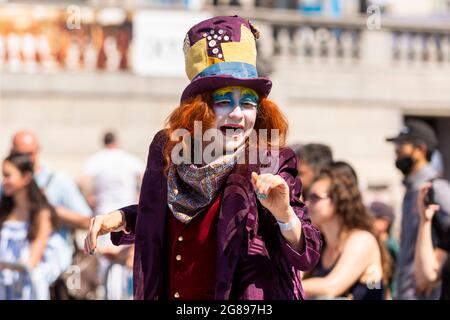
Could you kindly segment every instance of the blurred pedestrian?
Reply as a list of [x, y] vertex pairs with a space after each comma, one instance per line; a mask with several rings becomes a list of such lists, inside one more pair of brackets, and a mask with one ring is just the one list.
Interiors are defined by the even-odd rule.
[[328, 167], [332, 163], [333, 159], [332, 151], [330, 147], [324, 144], [314, 143], [302, 145], [295, 145], [293, 149], [296, 153], [297, 157], [299, 160], [298, 166], [299, 174], [299, 178], [301, 179], [303, 192], [302, 193], [303, 199], [307, 200], [310, 186], [317, 176], [322, 169]]
[[[65, 246], [64, 240], [56, 231], [56, 214], [37, 185], [33, 177], [33, 165], [29, 156], [18, 154], [12, 154], [3, 161], [2, 170], [3, 175], [0, 208], [0, 299], [14, 300], [19, 299], [50, 299], [49, 285], [64, 271], [63, 261], [59, 258]], [[5, 268], [5, 263], [24, 267], [22, 271]]]
[[[25, 154], [29, 155], [33, 163], [34, 177], [38, 186], [44, 193], [49, 202], [56, 210], [56, 214], [61, 222], [61, 226], [57, 231], [65, 240], [66, 245], [65, 249], [60, 252], [60, 257], [64, 262], [64, 271], [71, 266], [76, 249], [74, 245], [74, 230], [81, 229], [88, 229], [90, 224], [90, 219], [92, 216], [92, 212], [73, 179], [64, 173], [50, 169], [49, 167], [41, 163], [41, 147], [37, 137], [34, 133], [28, 130], [22, 130], [15, 133], [12, 140], [12, 147], [11, 152]], [[52, 292], [53, 298], [61, 298], [66, 295], [65, 282], [59, 279], [52, 288]]]
[[136, 156], [121, 149], [116, 136], [113, 132], [105, 132], [103, 139], [103, 148], [88, 159], [85, 164], [84, 169], [84, 176], [82, 188], [86, 195], [95, 199], [93, 203], [95, 214], [99, 214], [111, 211], [119, 207], [123, 207], [135, 203], [138, 199], [140, 185], [145, 168], [144, 163]]
[[[448, 228], [439, 238], [436, 247], [433, 243], [432, 234], [432, 229], [433, 219], [435, 215], [439, 210], [439, 205], [431, 203], [425, 204], [426, 195], [433, 188], [432, 183], [426, 183], [420, 188], [417, 200], [417, 205], [420, 216], [420, 220], [415, 251], [415, 278], [418, 291], [424, 293], [431, 292], [442, 279], [440, 298], [442, 300], [450, 300], [450, 229]], [[447, 198], [450, 198], [450, 193], [446, 193]]]
[[438, 234], [450, 226], [450, 197], [446, 196], [450, 193], [450, 188], [446, 181], [438, 178], [438, 174], [430, 163], [431, 158], [438, 145], [438, 140], [433, 130], [426, 122], [419, 120], [409, 120], [399, 134], [395, 137], [386, 139], [387, 141], [395, 143], [396, 159], [396, 167], [403, 173], [406, 192], [403, 201], [400, 241], [400, 248], [397, 267], [397, 299], [439, 299], [441, 289], [437, 287], [428, 294], [417, 293], [414, 275], [414, 256], [417, 234], [420, 220], [417, 211], [417, 196], [420, 185], [426, 182], [433, 181], [433, 187], [437, 203], [440, 205], [440, 210], [435, 216], [436, 222], [433, 226], [434, 239], [437, 239]]
[[392, 236], [392, 227], [395, 219], [394, 210], [391, 206], [379, 201], [373, 201], [369, 206], [370, 213], [372, 213], [374, 220], [374, 231], [377, 237], [382, 241], [389, 252], [391, 260], [390, 266], [391, 270], [389, 280], [389, 292], [387, 292], [388, 298], [394, 298], [396, 293], [395, 271], [399, 249], [398, 241]]
[[56, 209], [59, 218], [63, 224], [60, 232], [66, 237], [70, 228], [76, 228], [87, 229], [90, 224], [90, 219], [92, 216], [92, 212], [80, 191], [76, 183], [67, 174], [53, 170], [41, 163], [41, 147], [37, 137], [33, 132], [26, 130], [22, 130], [15, 133], [12, 140], [12, 144], [11, 153], [29, 154], [33, 162], [34, 176], [38, 185], [44, 192], [48, 200]]
[[373, 233], [373, 219], [364, 205], [358, 187], [353, 178], [335, 169], [323, 169], [312, 184], [307, 202], [308, 211], [314, 225], [318, 227], [324, 236], [324, 245], [319, 263], [312, 272], [303, 282], [303, 287], [308, 298], [343, 298], [359, 300], [380, 300], [384, 298], [385, 290], [389, 273], [389, 255], [380, 240]]
[[[125, 151], [119, 148], [119, 144], [116, 135], [112, 132], [106, 132], [103, 138], [103, 148], [88, 159], [85, 165], [82, 189], [87, 197], [95, 199], [94, 203], [95, 214], [103, 214], [119, 208], [131, 205], [137, 202], [141, 182], [145, 167], [144, 163], [136, 156]], [[118, 247], [113, 245], [108, 236], [103, 236], [99, 244], [99, 251], [106, 259], [100, 259], [100, 267], [99, 274], [101, 279], [106, 279], [106, 270], [111, 263], [125, 266], [126, 257], [131, 254], [133, 247]], [[120, 279], [108, 279], [108, 281], [120, 282]], [[120, 293], [114, 296], [120, 296]]]

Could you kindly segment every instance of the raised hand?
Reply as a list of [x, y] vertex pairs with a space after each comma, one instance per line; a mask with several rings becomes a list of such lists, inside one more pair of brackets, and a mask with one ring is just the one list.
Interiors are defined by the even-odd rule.
[[252, 183], [260, 203], [271, 212], [278, 221], [285, 222], [289, 221], [290, 218], [289, 213], [290, 209], [289, 188], [285, 180], [280, 175], [266, 174], [259, 175], [253, 171], [252, 176]]

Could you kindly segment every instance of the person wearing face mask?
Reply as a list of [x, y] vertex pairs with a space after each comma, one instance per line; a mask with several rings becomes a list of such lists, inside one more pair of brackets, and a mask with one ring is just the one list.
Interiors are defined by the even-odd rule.
[[397, 285], [397, 299], [438, 299], [440, 295], [440, 289], [438, 285], [432, 290], [425, 293], [417, 287], [414, 277], [414, 255], [420, 217], [416, 203], [420, 185], [432, 181], [435, 201], [440, 207], [439, 212], [435, 215], [433, 223], [433, 237], [435, 244], [443, 230], [446, 230], [450, 224], [450, 187], [447, 181], [439, 178], [439, 175], [430, 163], [431, 157], [438, 145], [438, 141], [432, 128], [425, 122], [418, 120], [409, 120], [398, 136], [386, 139], [386, 141], [395, 143], [396, 159], [396, 167], [403, 173], [406, 192], [403, 200], [401, 226], [400, 247], [396, 271]]
[[[95, 217], [85, 241], [85, 251], [91, 254], [95, 252], [98, 235], [110, 233], [114, 245], [135, 243], [134, 260], [134, 299], [230, 300], [271, 299], [294, 300], [304, 299], [300, 276], [302, 271], [311, 270], [318, 261], [322, 244], [320, 233], [304, 215], [304, 205], [300, 201], [301, 183], [297, 178], [297, 160], [294, 152], [285, 146], [287, 121], [276, 104], [267, 98], [271, 88], [271, 80], [258, 76], [256, 68], [256, 43], [259, 33], [252, 23], [237, 16], [220, 16], [203, 21], [189, 29], [184, 42], [184, 49], [187, 75], [191, 81], [182, 94], [180, 104], [168, 118], [166, 129], [158, 133], [151, 144], [138, 204]], [[252, 158], [252, 152], [255, 148], [262, 157]]]

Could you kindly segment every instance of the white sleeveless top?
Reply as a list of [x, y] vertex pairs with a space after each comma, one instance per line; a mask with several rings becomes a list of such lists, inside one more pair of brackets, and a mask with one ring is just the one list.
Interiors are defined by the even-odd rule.
[[5, 221], [1, 227], [0, 232], [0, 266], [3, 262], [3, 268], [0, 267], [0, 300], [15, 300], [50, 299], [49, 287], [52, 282], [56, 280], [63, 270], [61, 259], [61, 255], [64, 255], [65, 246], [64, 239], [57, 233], [53, 233], [49, 239], [41, 261], [34, 269], [30, 270], [26, 267], [24, 271], [15, 271], [11, 266], [18, 265], [25, 266], [25, 262], [28, 261], [30, 244], [27, 238], [28, 230], [28, 222], [18, 221]]

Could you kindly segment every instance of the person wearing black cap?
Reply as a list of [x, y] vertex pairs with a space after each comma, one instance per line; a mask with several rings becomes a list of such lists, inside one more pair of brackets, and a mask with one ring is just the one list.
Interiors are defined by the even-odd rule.
[[448, 228], [450, 224], [450, 186], [447, 181], [440, 179], [438, 174], [430, 164], [431, 157], [438, 145], [438, 141], [432, 128], [425, 122], [418, 120], [409, 120], [398, 136], [385, 140], [395, 143], [396, 159], [396, 166], [405, 176], [404, 183], [406, 188], [406, 192], [403, 200], [400, 242], [400, 249], [397, 267], [397, 299], [439, 299], [440, 289], [436, 287], [424, 294], [416, 285], [414, 274], [414, 257], [416, 241], [419, 225], [419, 215], [417, 205], [418, 190], [423, 183], [433, 181], [433, 187], [435, 195], [435, 200], [440, 206], [439, 212], [435, 215], [433, 232], [434, 238], [437, 242], [440, 231]]

